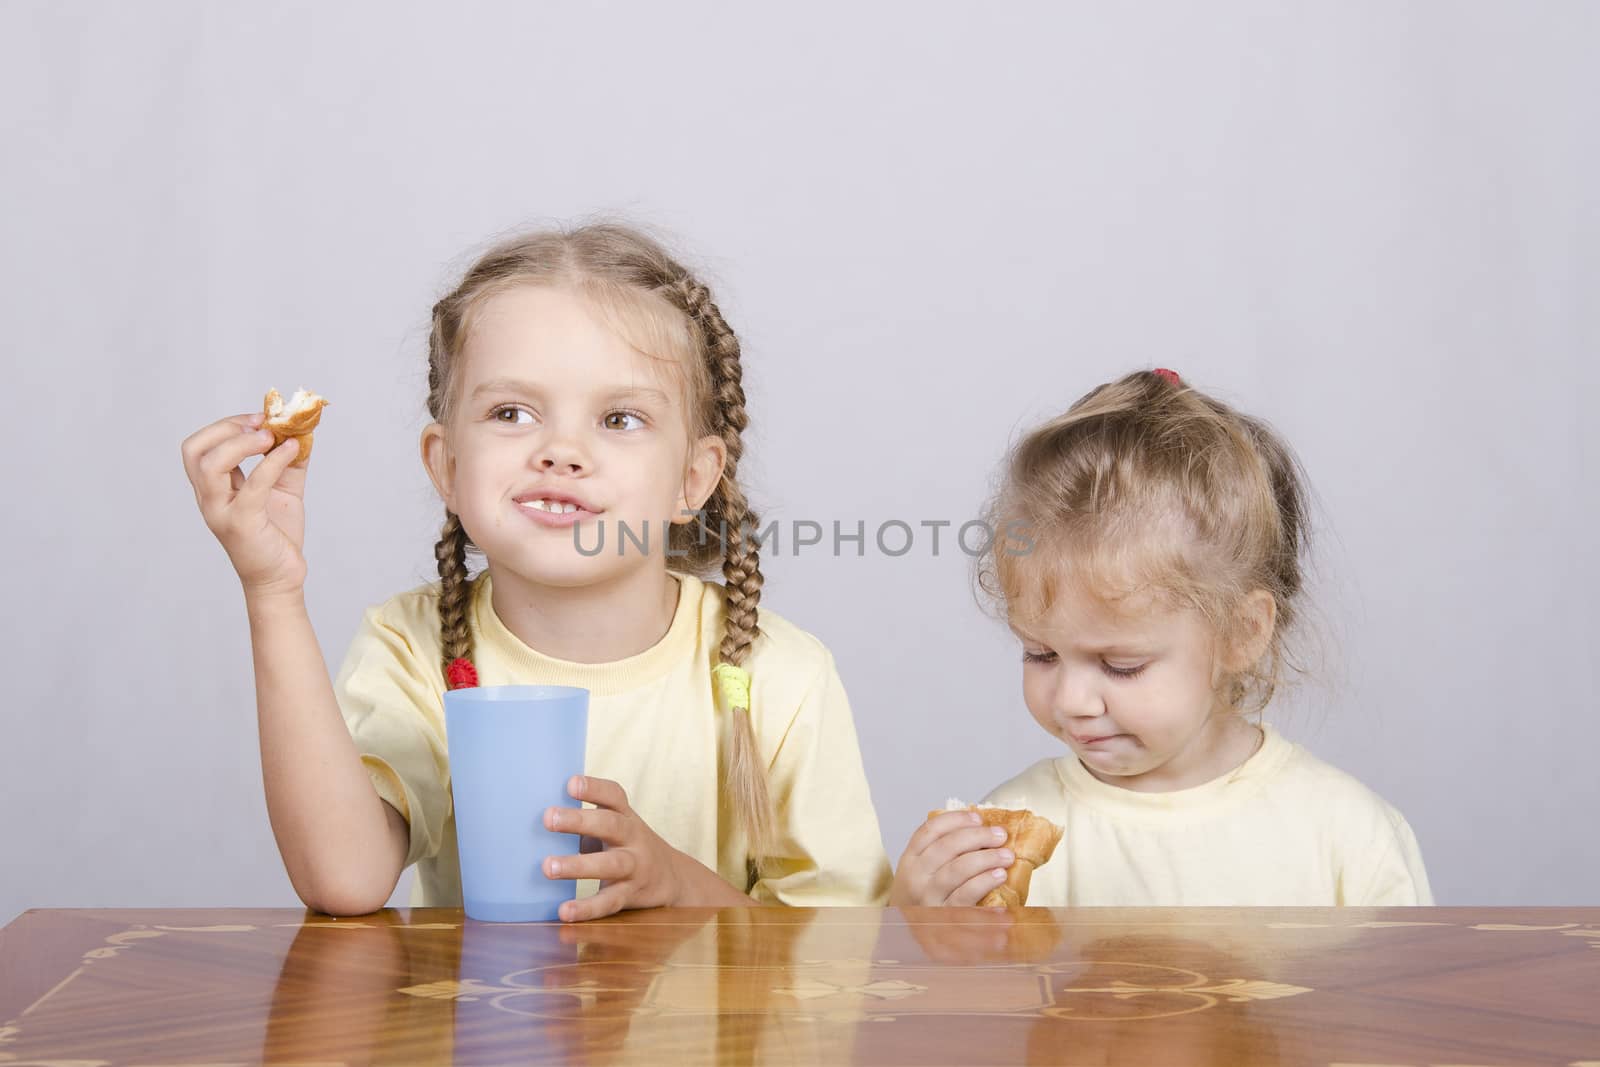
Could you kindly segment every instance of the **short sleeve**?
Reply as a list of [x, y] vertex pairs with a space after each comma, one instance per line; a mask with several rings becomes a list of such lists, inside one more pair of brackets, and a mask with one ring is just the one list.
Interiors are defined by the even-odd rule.
[[850, 706], [831, 654], [825, 654], [821, 670], [807, 689], [772, 760], [769, 771], [769, 785], [777, 815], [779, 837], [765, 874], [750, 890], [759, 903], [798, 906], [872, 906], [886, 903], [892, 877], [867, 783]]
[[442, 709], [443, 690], [436, 663], [424, 662], [402, 629], [385, 619], [379, 608], [367, 611], [335, 681], [335, 691], [343, 717], [379, 796], [398, 810], [410, 826], [406, 865], [437, 855], [451, 810], [446, 737]]
[[1341, 889], [1341, 903], [1352, 906], [1432, 906], [1434, 901], [1416, 838], [1408, 823], [1396, 813], [1392, 813], [1360, 860], [1349, 865]]

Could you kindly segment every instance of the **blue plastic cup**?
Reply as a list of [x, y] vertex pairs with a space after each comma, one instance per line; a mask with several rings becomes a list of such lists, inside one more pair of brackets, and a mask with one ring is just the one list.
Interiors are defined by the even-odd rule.
[[565, 791], [569, 778], [584, 772], [589, 690], [558, 686], [497, 686], [458, 689], [444, 693], [447, 741], [465, 913], [472, 919], [496, 922], [556, 921], [560, 904], [575, 897], [576, 881], [547, 879], [540, 868], [543, 857], [577, 852], [576, 837], [544, 829], [543, 812], [550, 806], [580, 806]]

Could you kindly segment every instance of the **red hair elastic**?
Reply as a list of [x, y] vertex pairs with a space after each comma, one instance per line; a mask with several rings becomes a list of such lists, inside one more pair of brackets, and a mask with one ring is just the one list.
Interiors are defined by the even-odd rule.
[[1179, 375], [1175, 371], [1164, 368], [1159, 368], [1152, 371], [1155, 375], [1175, 386], [1181, 385], [1181, 380]]
[[458, 657], [450, 662], [446, 671], [448, 684], [451, 690], [476, 687], [479, 685], [478, 674], [470, 660]]

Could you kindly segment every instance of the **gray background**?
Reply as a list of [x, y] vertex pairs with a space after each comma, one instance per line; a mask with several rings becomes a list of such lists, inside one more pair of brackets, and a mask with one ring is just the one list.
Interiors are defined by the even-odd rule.
[[[1273, 421], [1300, 451], [1321, 499], [1317, 678], [1271, 713], [1289, 733], [1390, 798], [1415, 824], [1441, 903], [1597, 903], [1595, 429], [1600, 5], [1379, 3], [1282, 4], [460, 5], [5, 4], [0, 10], [0, 299], [11, 411], [4, 424], [8, 598], [0, 789], [9, 838], [0, 865], [0, 922], [30, 906], [291, 905], [261, 799], [246, 630], [235, 578], [196, 512], [177, 449], [192, 428], [303, 382], [333, 398], [309, 485], [310, 612], [335, 663], [365, 606], [427, 579], [440, 511], [417, 460], [427, 309], [478, 248], [508, 229], [606, 211], [665, 229], [711, 279], [747, 348], [754, 501], [780, 522], [964, 521], [975, 514], [1008, 441], [1101, 380], [1160, 364]], [[888, 849], [896, 857], [923, 811], [951, 794], [973, 797], [1053, 749], [1022, 707], [1016, 647], [973, 603], [967, 562], [945, 539], [937, 558], [925, 537], [903, 558], [816, 548], [766, 557], [767, 603], [830, 643], [849, 688]]]

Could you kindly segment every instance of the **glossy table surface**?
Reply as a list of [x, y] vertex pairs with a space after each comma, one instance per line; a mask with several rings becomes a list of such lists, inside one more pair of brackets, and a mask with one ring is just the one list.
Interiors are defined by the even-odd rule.
[[1020, 1064], [1600, 1065], [1600, 909], [909, 909], [762, 909], [637, 911], [583, 926], [479, 924], [455, 910], [392, 910], [348, 920], [291, 910], [35, 910], [0, 929], [0, 1064], [75, 1065], [573, 1063]]

